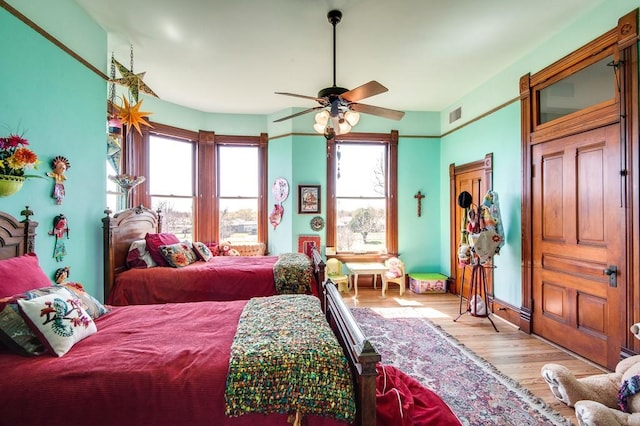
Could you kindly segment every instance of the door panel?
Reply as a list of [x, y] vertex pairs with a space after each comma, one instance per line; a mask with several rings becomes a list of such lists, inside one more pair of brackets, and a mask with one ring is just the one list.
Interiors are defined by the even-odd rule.
[[624, 283], [624, 214], [620, 201], [619, 173], [620, 167], [618, 126], [614, 125], [533, 146], [532, 207], [533, 245], [533, 332], [611, 369], [618, 362], [622, 335], [622, 306], [620, 302], [625, 289], [611, 286], [604, 271], [610, 264], [618, 267], [617, 283]]
[[[477, 169], [463, 172], [455, 175], [456, 200], [458, 195], [465, 190], [472, 195], [472, 202], [477, 205], [481, 202], [483, 197], [489, 189], [485, 180], [485, 169]], [[455, 247], [457, 251], [460, 242], [463, 220], [467, 211], [456, 204], [455, 211], [455, 222], [459, 231], [456, 236]], [[471, 268], [459, 268], [457, 287], [454, 292], [460, 293], [460, 288], [463, 278], [464, 280], [466, 293], [469, 292], [471, 280]], [[493, 273], [487, 273], [487, 289], [490, 294], [493, 294]], [[464, 298], [469, 295], [465, 293]]]

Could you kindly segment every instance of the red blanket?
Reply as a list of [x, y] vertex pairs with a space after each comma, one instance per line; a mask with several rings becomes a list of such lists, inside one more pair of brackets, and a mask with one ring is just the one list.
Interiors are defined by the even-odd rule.
[[[63, 426], [85, 424], [110, 426], [241, 425], [286, 425], [286, 415], [245, 415], [235, 418], [226, 418], [224, 394], [231, 345], [239, 318], [246, 301], [208, 302], [116, 307], [111, 312], [95, 321], [99, 332], [79, 342], [61, 358], [49, 355], [26, 358], [0, 348], [0, 424]], [[340, 425], [335, 420], [317, 417], [309, 419], [313, 425]]]
[[216, 256], [209, 262], [200, 261], [183, 268], [159, 267], [127, 270], [116, 277], [115, 285], [107, 300], [108, 304], [119, 305], [163, 303], [177, 302], [246, 300], [252, 297], [276, 295], [273, 267], [277, 260], [278, 256], [257, 256], [253, 257], [237, 256]]

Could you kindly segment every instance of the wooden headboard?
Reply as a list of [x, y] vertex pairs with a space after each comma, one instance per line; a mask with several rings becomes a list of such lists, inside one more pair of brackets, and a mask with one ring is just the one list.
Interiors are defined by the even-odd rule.
[[21, 221], [9, 214], [4, 212], [0, 212], [0, 259], [6, 259], [23, 255], [27, 253], [31, 253], [35, 251], [35, 230], [39, 223], [28, 219], [33, 213], [27, 205], [20, 214], [26, 218]]
[[160, 211], [153, 211], [142, 206], [121, 211], [112, 216], [111, 210], [105, 210], [106, 217], [102, 218], [103, 226], [104, 286], [104, 297], [106, 301], [115, 282], [116, 275], [126, 270], [126, 259], [130, 245], [133, 241], [143, 239], [147, 233], [157, 233], [162, 232], [162, 217]]

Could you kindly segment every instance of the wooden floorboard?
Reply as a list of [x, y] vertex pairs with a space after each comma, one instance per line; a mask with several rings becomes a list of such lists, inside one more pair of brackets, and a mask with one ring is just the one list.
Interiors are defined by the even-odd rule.
[[422, 314], [445, 330], [478, 355], [490, 362], [504, 374], [514, 379], [565, 417], [577, 424], [573, 409], [556, 400], [540, 373], [542, 366], [547, 363], [563, 364], [572, 370], [577, 377], [582, 377], [607, 372], [602, 368], [574, 354], [535, 336], [529, 335], [521, 331], [515, 326], [492, 314], [492, 318], [499, 331], [496, 332], [487, 318], [475, 317], [465, 313], [454, 322], [460, 311], [460, 301], [457, 295], [449, 294], [415, 294], [408, 290], [400, 297], [398, 287], [394, 286], [387, 290], [387, 298], [381, 298], [381, 290], [370, 287], [359, 287], [357, 299], [353, 297], [353, 291], [343, 294], [343, 298], [348, 306], [369, 307], [387, 307], [420, 309]]

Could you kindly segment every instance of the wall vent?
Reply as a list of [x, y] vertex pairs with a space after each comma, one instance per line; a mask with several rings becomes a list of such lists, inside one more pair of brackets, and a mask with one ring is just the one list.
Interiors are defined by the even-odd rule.
[[459, 107], [450, 112], [449, 115], [449, 122], [450, 124], [456, 121], [461, 118], [462, 113], [462, 109], [463, 108]]

